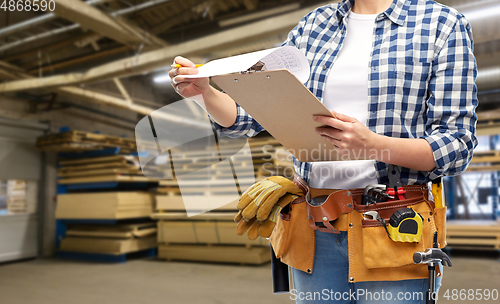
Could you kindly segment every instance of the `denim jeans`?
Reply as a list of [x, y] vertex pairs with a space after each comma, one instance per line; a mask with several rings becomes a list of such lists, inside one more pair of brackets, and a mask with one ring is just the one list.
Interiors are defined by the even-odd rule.
[[[292, 269], [294, 287], [291, 292], [291, 296], [298, 304], [305, 303], [332, 303], [355, 304], [368, 303], [384, 303], [425, 304], [425, 299], [428, 286], [428, 279], [396, 281], [363, 282], [353, 283], [348, 282], [348, 243], [347, 232], [342, 232], [338, 234], [324, 233], [316, 231], [316, 248], [313, 273], [309, 274], [296, 269]], [[436, 277], [436, 289], [441, 285], [441, 277]]]

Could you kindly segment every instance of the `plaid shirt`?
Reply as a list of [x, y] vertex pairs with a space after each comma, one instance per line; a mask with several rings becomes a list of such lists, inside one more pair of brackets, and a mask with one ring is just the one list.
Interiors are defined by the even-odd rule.
[[[477, 140], [475, 136], [477, 96], [477, 89], [474, 82], [477, 74], [477, 68], [473, 50], [472, 33], [468, 21], [455, 10], [429, 0], [394, 0], [390, 8], [376, 18], [374, 30], [374, 41], [369, 67], [369, 111], [368, 128], [373, 132], [391, 137], [406, 138], [422, 138], [428, 141], [433, 151], [436, 167], [431, 173], [402, 168], [400, 181], [404, 184], [423, 184], [443, 175], [456, 175], [464, 172], [470, 162]], [[346, 17], [355, 0], [344, 0], [336, 6], [332, 4], [321, 7], [307, 14], [290, 33], [284, 45], [294, 46], [303, 51], [310, 63], [311, 76], [306, 85], [322, 102], [328, 72], [341, 50], [346, 34]], [[252, 137], [264, 129], [238, 105], [237, 121], [227, 129], [215, 124], [219, 135], [233, 137], [245, 136]], [[311, 164], [294, 160], [295, 171], [308, 182]], [[388, 183], [387, 164], [375, 162], [379, 183]]]

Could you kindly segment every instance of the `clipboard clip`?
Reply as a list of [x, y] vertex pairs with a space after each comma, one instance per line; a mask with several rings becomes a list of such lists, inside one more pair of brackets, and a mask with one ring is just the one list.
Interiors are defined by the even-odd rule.
[[248, 70], [240, 72], [240, 74], [247, 74], [254, 73], [258, 72], [267, 71], [267, 68], [264, 62], [260, 61], [258, 61], [258, 62], [248, 69]]

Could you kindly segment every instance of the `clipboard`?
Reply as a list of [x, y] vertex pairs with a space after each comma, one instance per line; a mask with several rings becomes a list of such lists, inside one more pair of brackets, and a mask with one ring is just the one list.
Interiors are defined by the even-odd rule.
[[277, 70], [240, 74], [233, 74], [213, 76], [212, 80], [230, 96], [264, 128], [299, 160], [303, 162], [332, 161], [341, 160], [334, 145], [315, 133], [316, 128], [323, 125], [312, 120], [314, 115], [333, 116], [329, 110], [291, 73], [285, 69]]

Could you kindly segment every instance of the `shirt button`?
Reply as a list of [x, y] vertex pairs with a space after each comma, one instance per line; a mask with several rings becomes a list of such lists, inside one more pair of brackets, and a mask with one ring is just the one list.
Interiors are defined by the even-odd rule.
[[341, 30], [341, 34], [344, 34], [344, 30]]
[[323, 70], [326, 70], [327, 68], [327, 66], [325, 64], [323, 67]]

